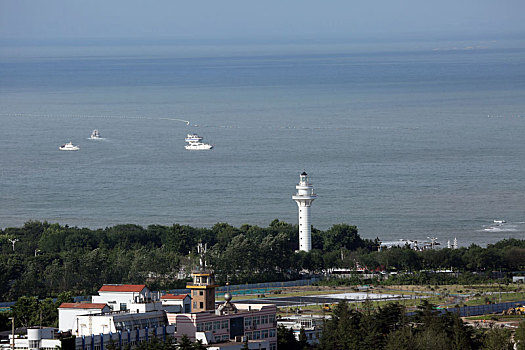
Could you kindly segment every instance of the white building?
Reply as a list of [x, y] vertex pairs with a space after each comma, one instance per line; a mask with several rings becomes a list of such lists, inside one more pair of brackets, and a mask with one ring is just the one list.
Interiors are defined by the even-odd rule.
[[163, 309], [167, 312], [174, 313], [191, 313], [191, 298], [188, 294], [176, 295], [170, 294], [166, 294], [160, 297]]
[[[168, 336], [173, 336], [175, 332], [175, 326], [164, 325], [161, 327], [129, 330], [107, 333], [93, 334], [86, 336], [72, 337], [61, 339], [59, 337], [60, 332], [53, 328], [27, 328], [27, 336], [15, 336], [14, 346], [16, 350], [54, 350], [58, 348], [65, 348], [79, 350], [99, 350], [106, 349], [109, 344], [113, 343], [119, 348], [124, 349], [128, 344], [132, 350], [141, 342], [147, 342], [156, 338], [160, 340], [166, 340]], [[12, 340], [11, 335], [8, 341], [0, 343], [0, 349], [11, 349]]]
[[291, 197], [297, 203], [299, 211], [299, 250], [307, 252], [311, 250], [311, 232], [310, 209], [312, 202], [318, 197], [314, 194], [313, 185], [309, 181], [306, 171], [300, 174], [300, 182], [296, 185], [297, 193]]
[[75, 322], [76, 316], [80, 315], [91, 314], [97, 314], [110, 312], [111, 310], [107, 304], [103, 303], [63, 303], [58, 307], [59, 327], [59, 331], [67, 331], [72, 329]]
[[92, 296], [92, 303], [106, 303], [114, 311], [126, 311], [138, 313], [160, 310], [162, 310], [162, 304], [159, 299], [157, 293], [153, 293], [144, 285], [104, 285], [98, 290], [99, 296]]
[[292, 330], [296, 339], [300, 341], [300, 332], [302, 328], [305, 333], [307, 341], [310, 345], [317, 345], [320, 339], [322, 331], [322, 327], [324, 320], [324, 316], [304, 315], [295, 315], [280, 319], [278, 322], [278, 326], [283, 326], [287, 328]]
[[92, 334], [100, 334], [122, 332], [129, 330], [134, 331], [138, 329], [152, 329], [161, 327], [167, 324], [167, 319], [164, 311], [153, 311], [149, 312], [141, 313], [117, 312], [113, 312], [96, 314], [82, 315], [76, 316], [72, 330], [72, 334], [76, 336], [89, 336]]

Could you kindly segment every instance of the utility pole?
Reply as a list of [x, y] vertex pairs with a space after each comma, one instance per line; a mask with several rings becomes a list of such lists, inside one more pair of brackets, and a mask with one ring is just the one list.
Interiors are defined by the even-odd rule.
[[9, 317], [9, 318], [12, 322], [12, 332], [11, 345], [11, 349], [14, 350], [15, 348], [15, 336], [14, 338], [15, 332], [15, 320], [14, 315], [13, 317]]

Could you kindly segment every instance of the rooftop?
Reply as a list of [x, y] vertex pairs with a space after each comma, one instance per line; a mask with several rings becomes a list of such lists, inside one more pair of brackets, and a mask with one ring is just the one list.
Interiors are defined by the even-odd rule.
[[65, 308], [84, 309], [102, 309], [107, 306], [106, 304], [102, 303], [63, 303], [58, 307], [61, 308]]
[[146, 285], [142, 284], [143, 285], [103, 285], [99, 290], [99, 292], [141, 292], [145, 287], [146, 289]]
[[181, 300], [186, 298], [187, 296], [188, 298], [188, 294], [175, 295], [173, 294], [166, 294], [162, 296], [161, 295], [161, 299], [177, 300]]

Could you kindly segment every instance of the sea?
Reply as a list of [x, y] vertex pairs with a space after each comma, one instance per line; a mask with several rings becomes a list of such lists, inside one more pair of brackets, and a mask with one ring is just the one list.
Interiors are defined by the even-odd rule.
[[[523, 41], [469, 40], [462, 42], [434, 41], [395, 43], [266, 43], [118, 42], [3, 42], [0, 48], [0, 228], [17, 227], [32, 219], [79, 227], [102, 228], [119, 224], [212, 226], [219, 222], [267, 226], [275, 219], [295, 224], [298, 220], [297, 206], [292, 199], [300, 173], [306, 170], [318, 196], [311, 207], [312, 225], [323, 231], [340, 222], [358, 226], [361, 237], [389, 241], [404, 239], [427, 240], [434, 236], [443, 247], [456, 238], [460, 246], [484, 245], [508, 238], [525, 239], [525, 45]], [[186, 151], [184, 137], [195, 132], [215, 147], [209, 151]], [[81, 148], [76, 152], [59, 151], [59, 146], [70, 141]], [[102, 140], [88, 140], [93, 129], [99, 129]]]

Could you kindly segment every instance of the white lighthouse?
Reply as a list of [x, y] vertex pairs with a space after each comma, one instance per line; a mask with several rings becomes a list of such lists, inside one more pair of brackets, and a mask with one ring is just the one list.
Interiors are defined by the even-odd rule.
[[311, 234], [310, 211], [311, 203], [318, 197], [314, 194], [313, 185], [309, 183], [307, 173], [304, 172], [300, 174], [300, 182], [296, 185], [297, 193], [291, 197], [297, 203], [299, 211], [299, 250], [307, 252], [311, 250]]

